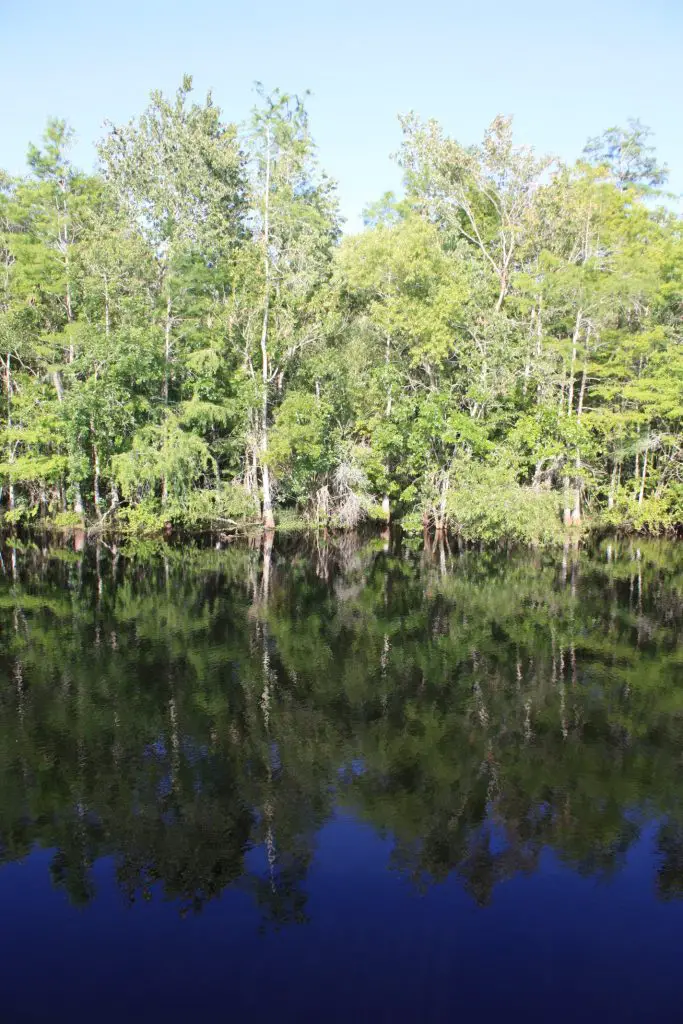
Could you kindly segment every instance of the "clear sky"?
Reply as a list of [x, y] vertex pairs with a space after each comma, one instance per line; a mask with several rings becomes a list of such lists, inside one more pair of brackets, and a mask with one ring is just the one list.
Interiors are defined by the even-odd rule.
[[496, 113], [514, 114], [518, 140], [570, 160], [579, 154], [587, 137], [634, 115], [655, 129], [659, 156], [671, 166], [671, 189], [683, 192], [683, 0], [421, 0], [116, 0], [0, 0], [0, 166], [14, 173], [23, 170], [27, 142], [38, 139], [48, 115], [66, 116], [78, 133], [77, 162], [88, 169], [94, 161], [93, 141], [101, 135], [104, 118], [122, 122], [143, 109], [150, 89], [175, 90], [184, 71], [193, 74], [198, 92], [211, 87], [227, 118], [241, 121], [254, 101], [253, 81], [291, 91], [312, 90], [311, 118], [323, 165], [339, 182], [342, 207], [351, 228], [359, 226], [362, 207], [401, 180], [389, 156], [400, 144], [396, 113], [412, 110], [441, 120], [449, 132], [465, 143], [477, 141]]

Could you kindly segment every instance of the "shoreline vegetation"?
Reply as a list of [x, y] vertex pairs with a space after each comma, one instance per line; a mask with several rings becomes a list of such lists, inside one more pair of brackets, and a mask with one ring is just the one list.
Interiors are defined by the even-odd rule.
[[147, 109], [124, 126], [107, 125], [95, 172], [83, 173], [68, 158], [73, 134], [66, 121], [50, 119], [40, 145], [30, 145], [25, 177], [0, 176], [0, 530], [42, 528], [150, 536], [305, 529], [353, 530], [365, 523], [398, 524], [406, 534], [450, 534], [474, 543], [551, 544], [593, 533], [676, 534], [683, 523], [683, 232], [663, 190], [668, 173], [655, 157], [649, 129], [634, 120], [592, 139], [571, 166], [516, 144], [510, 117], [496, 116], [479, 145], [465, 146], [413, 113], [401, 117], [397, 160], [404, 173], [404, 198], [388, 193], [366, 211], [364, 231], [344, 236], [334, 183], [319, 166], [304, 98], [262, 90], [248, 124], [232, 124], [209, 97], [196, 102], [188, 75], [172, 98], [153, 92]]

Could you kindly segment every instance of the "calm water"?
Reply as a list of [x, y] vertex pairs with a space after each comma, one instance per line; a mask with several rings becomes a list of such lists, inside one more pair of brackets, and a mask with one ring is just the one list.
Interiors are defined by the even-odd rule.
[[683, 1020], [683, 545], [621, 542], [550, 555], [440, 551], [348, 537], [315, 544], [284, 538], [269, 552], [245, 545], [222, 550], [56, 548], [4, 544], [0, 582], [0, 1021], [245, 1021], [588, 1021]]

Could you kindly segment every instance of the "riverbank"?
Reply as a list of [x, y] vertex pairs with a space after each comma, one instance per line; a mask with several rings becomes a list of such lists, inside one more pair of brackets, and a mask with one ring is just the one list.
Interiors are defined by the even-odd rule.
[[437, 529], [433, 524], [397, 521], [368, 520], [351, 529], [328, 523], [315, 523], [302, 516], [288, 515], [277, 519], [273, 530], [266, 530], [259, 521], [231, 524], [227, 526], [192, 530], [167, 524], [164, 528], [144, 529], [128, 529], [112, 521], [107, 523], [82, 521], [63, 523], [46, 520], [34, 522], [29, 525], [7, 526], [0, 521], [0, 537], [7, 541], [43, 538], [49, 543], [62, 542], [80, 551], [86, 544], [101, 542], [107, 546], [134, 547], [142, 544], [202, 547], [221, 547], [235, 542], [262, 543], [264, 537], [294, 537], [328, 539], [358, 536], [380, 538], [384, 543], [397, 536], [413, 544], [420, 543], [429, 549], [456, 544], [481, 548], [520, 547], [554, 550], [565, 547], [599, 543], [606, 540], [641, 541], [663, 540], [675, 542], [683, 536], [683, 526], [656, 531], [635, 530], [631, 523], [615, 527], [599, 521], [588, 520], [579, 525], [564, 526], [560, 523], [551, 537], [543, 541], [491, 534], [484, 537], [453, 528]]

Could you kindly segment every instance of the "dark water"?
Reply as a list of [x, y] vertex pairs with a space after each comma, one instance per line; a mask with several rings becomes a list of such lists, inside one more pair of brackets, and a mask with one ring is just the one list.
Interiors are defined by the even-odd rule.
[[4, 544], [0, 587], [0, 1021], [65, 1021], [657, 1021], [683, 1017], [683, 545], [623, 542], [554, 554], [431, 551], [348, 537], [317, 544], [283, 538], [270, 553], [245, 545], [223, 550], [62, 548]]

